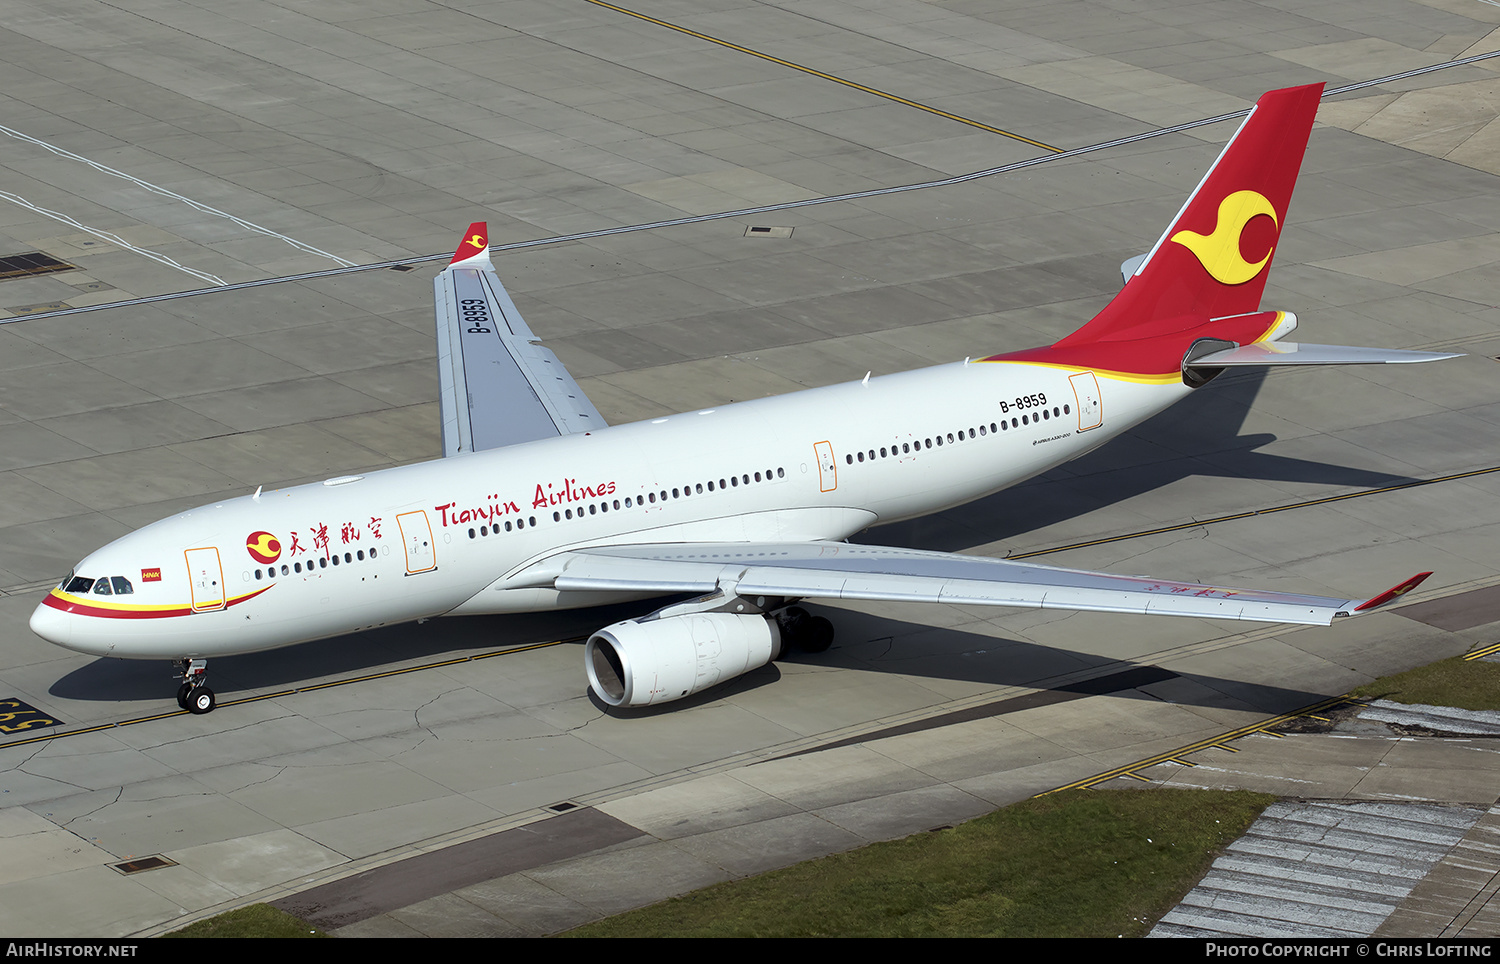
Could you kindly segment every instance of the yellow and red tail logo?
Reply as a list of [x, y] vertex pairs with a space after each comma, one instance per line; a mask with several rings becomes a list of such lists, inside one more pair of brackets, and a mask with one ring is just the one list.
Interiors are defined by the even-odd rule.
[[259, 563], [266, 564], [274, 563], [280, 556], [282, 547], [278, 539], [269, 532], [257, 531], [250, 534], [246, 540], [246, 549], [250, 556]]
[[[1055, 344], [1059, 347], [1139, 341], [1141, 354], [1152, 356], [1149, 372], [1164, 373], [1179, 369], [1184, 348], [1175, 335], [1211, 321], [1257, 314], [1321, 96], [1321, 83], [1265, 93], [1144, 261], [1138, 264], [1121, 292], [1089, 323]], [[1195, 337], [1217, 337], [1245, 344], [1241, 335], [1204, 330]]]
[[449, 265], [457, 264], [481, 254], [488, 248], [487, 222], [474, 222], [469, 227], [464, 238], [459, 244]]
[[[1215, 227], [1208, 236], [1187, 229], [1175, 233], [1170, 240], [1188, 249], [1214, 279], [1225, 285], [1241, 285], [1257, 276], [1269, 261], [1274, 250], [1278, 227], [1276, 210], [1263, 194], [1252, 190], [1240, 190], [1226, 196], [1219, 204]], [[1268, 217], [1271, 222], [1260, 230], [1247, 231], [1252, 222], [1262, 216]], [[1265, 253], [1256, 262], [1248, 261], [1245, 252], [1246, 247]]]

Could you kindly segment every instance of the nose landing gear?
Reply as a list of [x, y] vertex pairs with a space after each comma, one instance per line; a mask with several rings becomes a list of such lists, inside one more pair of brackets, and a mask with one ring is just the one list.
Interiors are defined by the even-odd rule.
[[196, 715], [208, 714], [216, 707], [215, 693], [206, 685], [206, 659], [189, 659], [176, 660], [174, 664], [181, 672], [179, 678], [184, 679], [177, 692], [177, 701], [180, 707]]

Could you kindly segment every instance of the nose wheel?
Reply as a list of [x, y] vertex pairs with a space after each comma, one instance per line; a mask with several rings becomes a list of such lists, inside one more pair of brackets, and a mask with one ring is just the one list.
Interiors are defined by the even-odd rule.
[[210, 713], [216, 706], [215, 694], [206, 684], [206, 659], [184, 659], [174, 663], [180, 670], [183, 681], [177, 692], [177, 701], [180, 707], [196, 715]]

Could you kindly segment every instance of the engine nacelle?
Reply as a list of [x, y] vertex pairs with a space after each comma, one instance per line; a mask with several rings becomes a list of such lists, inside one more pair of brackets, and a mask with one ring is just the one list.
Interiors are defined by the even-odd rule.
[[646, 621], [627, 620], [601, 629], [589, 638], [585, 652], [586, 668], [593, 691], [611, 706], [638, 707], [678, 700], [766, 665], [781, 653], [781, 634], [776, 621], [761, 616], [709, 613], [682, 615]]

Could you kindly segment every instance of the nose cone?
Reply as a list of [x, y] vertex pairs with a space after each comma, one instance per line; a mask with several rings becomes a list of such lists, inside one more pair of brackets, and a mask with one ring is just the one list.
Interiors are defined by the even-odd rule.
[[70, 620], [68, 615], [48, 605], [48, 601], [44, 600], [34, 611], [30, 619], [30, 627], [35, 634], [52, 643], [66, 647], [70, 640]]
[[113, 648], [113, 644], [78, 640], [75, 631], [76, 621], [81, 618], [49, 605], [55, 597], [49, 595], [34, 611], [30, 620], [30, 627], [35, 634], [48, 641], [66, 648], [93, 655], [108, 656]]

